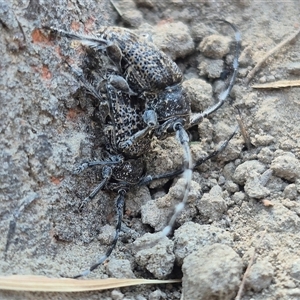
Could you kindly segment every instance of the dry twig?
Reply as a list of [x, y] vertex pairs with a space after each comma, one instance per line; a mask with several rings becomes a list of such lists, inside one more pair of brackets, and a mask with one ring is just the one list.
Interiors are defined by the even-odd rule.
[[254, 261], [256, 250], [260, 245], [266, 233], [266, 229], [262, 234], [260, 240], [258, 242], [257, 246], [254, 248], [253, 253], [251, 257], [247, 268], [245, 272], [241, 283], [239, 289], [238, 293], [235, 299], [236, 300], [240, 300], [243, 292], [246, 280], [247, 277], [250, 271], [250, 269]]
[[283, 41], [268, 52], [263, 56], [263, 57], [249, 73], [246, 78], [246, 84], [247, 84], [251, 81], [255, 74], [262, 66], [269, 57], [280, 50], [283, 47], [287, 44], [294, 40], [298, 35], [300, 32], [300, 28], [298, 31], [294, 33], [285, 40]]
[[238, 123], [240, 130], [240, 131], [242, 135], [246, 146], [248, 151], [251, 150], [251, 142], [249, 134], [243, 121], [243, 119], [240, 110], [236, 107], [238, 114], [236, 115], [236, 119]]

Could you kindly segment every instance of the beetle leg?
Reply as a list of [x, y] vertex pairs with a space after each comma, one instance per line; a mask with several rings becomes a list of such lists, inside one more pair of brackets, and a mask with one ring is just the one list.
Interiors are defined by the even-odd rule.
[[122, 190], [119, 190], [116, 202], [117, 222], [115, 235], [113, 241], [111, 245], [103, 256], [94, 264], [87, 270], [79, 274], [71, 277], [75, 279], [81, 277], [86, 276], [100, 265], [106, 260], [108, 259], [115, 247], [117, 243], [121, 229], [121, 225], [123, 217], [123, 212], [125, 200], [125, 196], [126, 192], [124, 189], [120, 189]]
[[73, 68], [67, 61], [63, 61], [65, 62], [76, 79], [80, 81], [90, 94], [91, 94], [97, 99], [100, 101], [103, 101], [103, 99], [100, 94], [95, 88], [84, 76], [80, 70]]
[[82, 163], [80, 166], [76, 167], [74, 171], [73, 172], [74, 174], [78, 174], [90, 167], [102, 165], [113, 165], [121, 163], [124, 161], [124, 157], [121, 155], [110, 155], [108, 159], [104, 160], [94, 161]]
[[100, 190], [102, 190], [110, 179], [112, 175], [112, 168], [107, 166], [104, 166], [102, 170], [102, 175], [104, 179], [97, 185], [94, 189], [82, 202], [79, 208], [80, 209], [81, 209], [91, 200], [98, 194]]

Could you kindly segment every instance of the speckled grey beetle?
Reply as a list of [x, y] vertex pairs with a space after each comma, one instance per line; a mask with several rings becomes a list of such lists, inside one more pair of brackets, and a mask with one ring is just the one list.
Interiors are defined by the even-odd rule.
[[[182, 173], [186, 181], [183, 201], [177, 206], [169, 223], [162, 232], [162, 236], [168, 235], [171, 231], [177, 217], [184, 207], [189, 193], [193, 168], [199, 165], [224, 149], [235, 132], [229, 138], [219, 149], [208, 156], [193, 164], [189, 146], [189, 138], [186, 130], [193, 126], [198, 124], [206, 117], [221, 107], [227, 98], [235, 82], [238, 69], [238, 58], [240, 50], [240, 35], [235, 26], [225, 20], [234, 30], [236, 42], [236, 51], [233, 63], [233, 74], [227, 89], [220, 94], [216, 104], [200, 113], [192, 113], [190, 107], [190, 101], [187, 93], [181, 85], [182, 73], [176, 64], [166, 55], [150, 42], [126, 29], [117, 27], [103, 27], [93, 36], [80, 35], [47, 27], [57, 35], [82, 42], [91, 51], [90, 60], [91, 65], [96, 66], [93, 74], [105, 72], [105, 79], [93, 78], [92, 83], [105, 82], [104, 95], [82, 75], [75, 71], [75, 75], [98, 101], [107, 105], [107, 113], [102, 116], [103, 132], [106, 139], [106, 149], [109, 154], [108, 159], [84, 164], [77, 169], [77, 174], [89, 166], [103, 165], [103, 180], [85, 200], [85, 202], [91, 199], [102, 189], [116, 191], [118, 195], [116, 203], [118, 219], [114, 241], [104, 256], [88, 270], [74, 277], [76, 278], [86, 275], [93, 270], [107, 259], [116, 245], [121, 227], [125, 195], [130, 186], [148, 183], [153, 180], [174, 177]], [[184, 150], [184, 161], [182, 169], [170, 173], [153, 176], [144, 174], [143, 157], [149, 150], [152, 136], [162, 139], [175, 133]], [[115, 69], [100, 64], [102, 55], [108, 57], [115, 67]], [[87, 71], [91, 67], [83, 66]]]
[[176, 64], [165, 54], [157, 48], [154, 44], [143, 37], [139, 36], [127, 29], [118, 27], [101, 27], [94, 35], [89, 36], [72, 33], [50, 27], [44, 27], [51, 30], [56, 35], [79, 41], [85, 45], [108, 56], [118, 69], [121, 76], [116, 76], [119, 80], [115, 79], [113, 85], [117, 88], [123, 84], [123, 78], [128, 85], [128, 93], [132, 92], [136, 94], [141, 100], [145, 100], [145, 109], [156, 111], [159, 128], [156, 131], [156, 136], [162, 138], [169, 133], [175, 131], [174, 124], [178, 125], [178, 121], [184, 128], [189, 128], [200, 123], [204, 117], [206, 117], [221, 107], [227, 98], [234, 84], [236, 78], [238, 66], [238, 59], [240, 48], [240, 34], [234, 25], [226, 21], [222, 20], [231, 26], [235, 30], [236, 48], [235, 57], [233, 63], [233, 74], [227, 89], [219, 95], [218, 103], [201, 113], [191, 114], [189, 97], [181, 85], [182, 77], [182, 73]]

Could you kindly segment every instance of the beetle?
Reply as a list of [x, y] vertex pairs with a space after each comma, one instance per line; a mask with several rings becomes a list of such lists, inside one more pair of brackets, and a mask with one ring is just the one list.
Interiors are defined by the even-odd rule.
[[[233, 63], [233, 72], [228, 88], [218, 96], [218, 102], [201, 113], [191, 113], [190, 100], [187, 93], [181, 85], [182, 79], [182, 73], [176, 64], [165, 53], [161, 51], [150, 41], [145, 38], [139, 36], [127, 29], [119, 27], [102, 27], [91, 36], [77, 34], [58, 29], [51, 27], [44, 26], [56, 35], [73, 40], [78, 40], [86, 46], [95, 50], [94, 54], [101, 53], [107, 56], [110, 60], [119, 70], [119, 76], [115, 76], [112, 84], [117, 90], [121, 85], [126, 93], [135, 93], [140, 99], [145, 101], [145, 110], [155, 111], [158, 123], [154, 134], [161, 140], [174, 132], [178, 132], [178, 138], [187, 137], [185, 130], [200, 123], [203, 119], [217, 110], [223, 105], [231, 91], [235, 82], [238, 70], [238, 59], [241, 45], [241, 37], [239, 32], [235, 26], [226, 20], [219, 20], [230, 25], [235, 33], [236, 48]], [[186, 153], [186, 157], [190, 154]]]
[[175, 85], [181, 82], [182, 78], [182, 73], [177, 64], [170, 59], [165, 53], [161, 51], [151, 42], [145, 38], [137, 35], [128, 29], [120, 27], [102, 27], [91, 36], [78, 34], [73, 33], [51, 27], [44, 26], [44, 28], [49, 30], [58, 36], [65, 37], [74, 40], [78, 40], [85, 45], [99, 51], [105, 53], [119, 70], [134, 92], [139, 94], [159, 91], [171, 86]]
[[[144, 38], [139, 37], [127, 29], [116, 27], [103, 27], [93, 36], [78, 35], [49, 27], [45, 27], [57, 35], [81, 41], [89, 50], [90, 65], [94, 65], [96, 76], [103, 73], [105, 78], [93, 78], [92, 83], [104, 82], [105, 87], [104, 95], [79, 72], [73, 70], [73, 72], [86, 88], [101, 104], [105, 103], [107, 114], [101, 117], [108, 155], [108, 159], [82, 164], [75, 172], [79, 173], [88, 167], [103, 165], [102, 172], [103, 180], [83, 202], [84, 204], [91, 199], [102, 189], [114, 191], [118, 193], [116, 204], [117, 212], [117, 220], [116, 233], [112, 244], [103, 257], [86, 271], [73, 278], [77, 278], [86, 275], [97, 267], [107, 259], [113, 250], [117, 242], [120, 230], [126, 193], [131, 186], [145, 184], [153, 180], [173, 177], [183, 173], [186, 182], [183, 200], [177, 207], [169, 223], [162, 231], [162, 236], [168, 235], [171, 231], [177, 217], [184, 207], [189, 193], [193, 168], [199, 165], [224, 149], [237, 130], [229, 138], [221, 147], [210, 155], [193, 164], [189, 146], [189, 137], [186, 130], [193, 126], [198, 124], [206, 117], [220, 108], [224, 103], [234, 85], [238, 69], [238, 58], [240, 50], [240, 34], [234, 25], [226, 21], [235, 31], [236, 50], [233, 62], [233, 73], [227, 89], [220, 94], [216, 104], [200, 113], [191, 113], [189, 95], [181, 85], [182, 75], [177, 65], [165, 54]], [[155, 176], [145, 174], [143, 164], [143, 155], [150, 150], [150, 143], [153, 136], [162, 139], [175, 133], [184, 150], [184, 159], [183, 168], [167, 174], [162, 174]], [[96, 56], [100, 62], [103, 57], [108, 57], [110, 62], [103, 65], [97, 63]], [[88, 70], [91, 66], [86, 65], [84, 70]]]

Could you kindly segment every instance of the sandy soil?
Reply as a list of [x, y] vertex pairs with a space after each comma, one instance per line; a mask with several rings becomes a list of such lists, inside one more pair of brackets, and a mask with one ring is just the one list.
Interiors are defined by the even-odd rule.
[[[79, 85], [62, 62], [62, 58], [68, 56], [77, 64], [79, 55], [77, 47], [64, 40], [52, 40], [39, 28], [43, 25], [89, 33], [101, 26], [126, 26], [152, 34], [154, 42], [177, 62], [185, 76], [185, 84], [193, 94], [192, 111], [199, 111], [213, 103], [212, 91], [223, 85], [215, 80], [223, 69], [223, 60], [229, 73], [234, 50], [232, 29], [216, 20], [225, 19], [234, 23], [242, 34], [242, 45], [238, 77], [230, 99], [221, 109], [192, 132], [193, 140], [191, 144], [194, 160], [217, 148], [230, 135], [237, 123], [236, 117], [238, 108], [251, 141], [251, 146], [248, 150], [240, 133], [235, 136], [226, 150], [215, 159], [195, 170], [188, 204], [177, 220], [175, 234], [151, 249], [138, 250], [131, 244], [142, 245], [154, 231], [160, 231], [166, 224], [175, 204], [182, 199], [183, 179], [153, 183], [148, 187], [136, 188], [128, 192], [122, 233], [118, 244], [109, 261], [92, 273], [89, 278], [123, 277], [164, 278], [183, 278], [183, 284], [125, 288], [103, 292], [66, 294], [20, 293], [0, 291], [0, 299], [234, 299], [246, 268], [256, 246], [254, 264], [248, 276], [242, 300], [299, 299], [300, 295], [300, 197], [299, 132], [300, 120], [299, 87], [279, 89], [253, 89], [252, 84], [300, 79], [300, 41], [299, 37], [269, 58], [249, 83], [245, 79], [258, 61], [270, 50], [299, 29], [299, 1], [221, 1], [159, 1], [153, 0], [119, 1], [122, 20], [109, 1], [60, 1], [42, 2], [36, 1], [0, 1], [0, 54], [1, 146], [0, 191], [1, 252], [0, 275], [29, 274], [57, 277], [61, 274], [74, 275], [90, 266], [108, 248], [115, 225], [114, 201], [116, 194], [102, 192], [82, 210], [78, 210], [80, 203], [100, 179], [100, 173], [92, 169], [77, 177], [72, 174], [75, 165], [98, 156], [101, 152], [99, 145], [101, 140], [90, 117], [91, 107]], [[159, 142], [154, 140], [147, 159], [147, 173], [158, 174], [180, 167], [183, 155], [174, 137]], [[220, 59], [199, 51], [199, 45], [203, 39], [215, 34], [218, 40], [232, 46]], [[8, 226], [13, 220], [16, 224], [15, 230]]]

